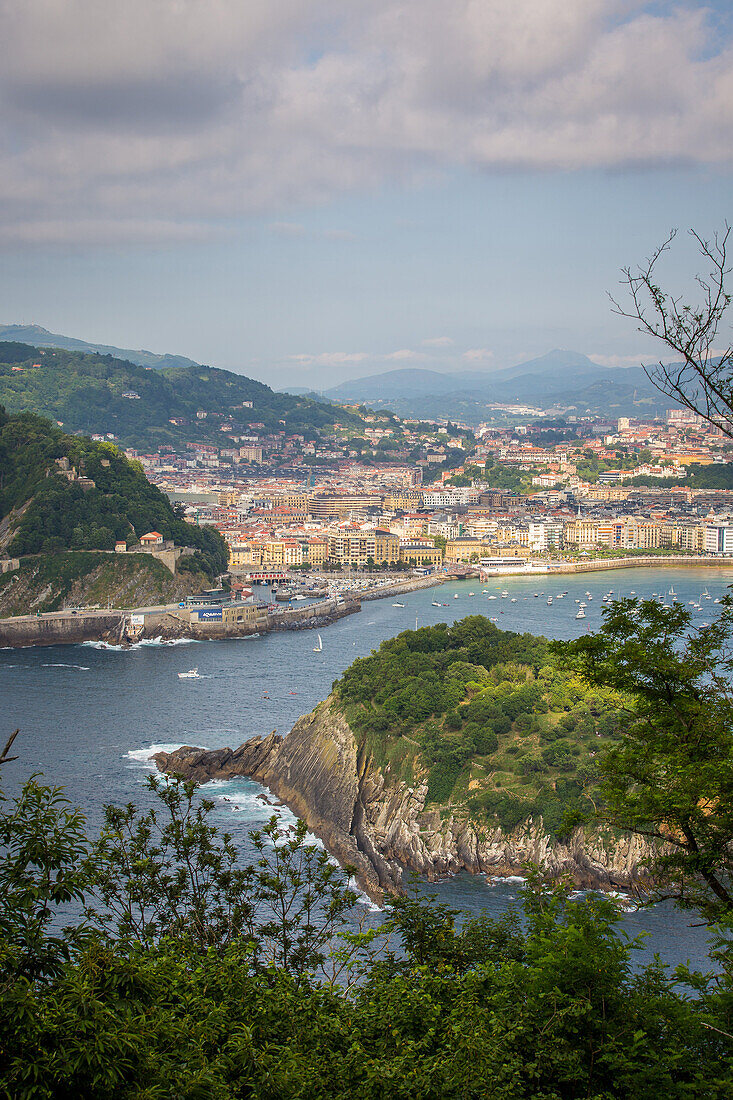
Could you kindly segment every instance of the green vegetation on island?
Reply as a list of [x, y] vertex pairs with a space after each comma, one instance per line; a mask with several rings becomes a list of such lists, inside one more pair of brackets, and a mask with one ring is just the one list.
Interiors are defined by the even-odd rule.
[[546, 830], [562, 840], [578, 825], [592, 818], [598, 778], [597, 755], [618, 737], [625, 721], [619, 710], [625, 701], [617, 692], [600, 686], [590, 686], [556, 659], [544, 638], [502, 631], [483, 616], [471, 616], [451, 626], [444, 624], [407, 631], [383, 643], [372, 655], [356, 660], [335, 685], [353, 730], [366, 742], [377, 764], [388, 764], [387, 782], [428, 780], [428, 801], [470, 814], [478, 826], [497, 826], [509, 832], [529, 818], [541, 816]]
[[[710, 627], [691, 633], [688, 609], [626, 600], [609, 609], [599, 633], [547, 647], [542, 639], [499, 632], [479, 618], [402, 635], [351, 668], [340, 687], [356, 711], [368, 713], [386, 675], [397, 698], [391, 723], [416, 745], [427, 722], [493, 692], [511, 730], [493, 733], [501, 746], [523, 714], [544, 719], [576, 700], [575, 678], [586, 693], [611, 690], [626, 705], [624, 726], [608, 730], [599, 759], [605, 816], [620, 827], [667, 841], [659, 853], [663, 892], [698, 913], [712, 934], [711, 973], [665, 967], [659, 958], [639, 967], [615, 901], [591, 893], [574, 899], [567, 885], [541, 883], [531, 871], [520, 902], [497, 921], [485, 913], [459, 922], [457, 912], [415, 892], [388, 900], [384, 920], [368, 919], [348, 881], [322, 847], [307, 846], [305, 824], [284, 832], [275, 820], [251, 835], [252, 861], [244, 862], [231, 837], [212, 824], [213, 802], [198, 797], [193, 783], [149, 777], [151, 805], [107, 805], [100, 834], [91, 837], [83, 812], [34, 775], [14, 801], [0, 796], [0, 1092], [24, 1100], [82, 1096], [94, 1100], [192, 1099], [483, 1100], [728, 1100], [733, 1078], [733, 897], [730, 890], [733, 831], [733, 727], [730, 696], [732, 614], [730, 604]], [[519, 692], [522, 708], [513, 719], [507, 704]], [[523, 661], [532, 675], [504, 676]], [[384, 728], [369, 729], [375, 751]], [[406, 703], [410, 689], [415, 699], [415, 718]], [[0, 760], [11, 761], [12, 737]]]
[[221, 430], [229, 424], [233, 434], [249, 432], [250, 423], [262, 424], [268, 431], [285, 431], [310, 436], [337, 423], [359, 425], [363, 421], [355, 414], [328, 404], [273, 391], [267, 385], [233, 372], [197, 365], [156, 370], [105, 355], [35, 347], [18, 343], [0, 342], [0, 402], [10, 413], [33, 412], [58, 420], [68, 432], [111, 434], [126, 445], [153, 449], [165, 444], [181, 445], [190, 440], [226, 445], [226, 433]]

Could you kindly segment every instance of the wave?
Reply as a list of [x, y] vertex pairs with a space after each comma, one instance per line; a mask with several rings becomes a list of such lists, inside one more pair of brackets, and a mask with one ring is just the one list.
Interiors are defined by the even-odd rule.
[[41, 667], [51, 667], [68, 668], [82, 671], [86, 671], [90, 670], [90, 666], [85, 666], [60, 662], [51, 662], [49, 663], [43, 663]]
[[165, 639], [158, 637], [157, 638], [143, 639], [137, 642], [123, 645], [110, 643], [103, 641], [87, 641], [79, 643], [80, 645], [99, 650], [107, 650], [111, 651], [124, 652], [141, 649], [147, 647], [187, 645], [196, 643], [199, 639], [187, 638]]
[[183, 742], [175, 743], [155, 743], [145, 747], [129, 751], [124, 754], [124, 758], [130, 761], [133, 766], [142, 767], [149, 769], [156, 770], [155, 766], [152, 762], [152, 757], [159, 752], [164, 752], [169, 753], [183, 746]]

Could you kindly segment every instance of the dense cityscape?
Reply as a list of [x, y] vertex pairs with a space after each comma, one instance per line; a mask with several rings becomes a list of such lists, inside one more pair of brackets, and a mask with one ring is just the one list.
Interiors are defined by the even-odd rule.
[[224, 447], [190, 443], [185, 451], [162, 450], [155, 454], [125, 453], [141, 462], [150, 480], [183, 505], [188, 521], [214, 525], [229, 543], [231, 569], [246, 572], [273, 567], [310, 570], [354, 568], [436, 568], [444, 562], [478, 563], [490, 559], [514, 559], [515, 565], [552, 555], [567, 558], [634, 551], [703, 554], [733, 553], [733, 492], [730, 486], [731, 444], [721, 431], [684, 409], [674, 409], [662, 420], [535, 419], [519, 416], [519, 425], [499, 428], [484, 423], [474, 432], [463, 424], [402, 420], [391, 414], [367, 414], [357, 451], [352, 432], [337, 431], [313, 440], [280, 432], [229, 436]]

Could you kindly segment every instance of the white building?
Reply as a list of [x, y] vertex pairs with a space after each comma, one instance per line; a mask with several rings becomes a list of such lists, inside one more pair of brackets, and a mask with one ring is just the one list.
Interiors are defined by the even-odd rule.
[[529, 523], [528, 547], [531, 552], [541, 552], [559, 549], [562, 545], [563, 523]]
[[719, 525], [706, 525], [705, 530], [705, 552], [708, 554], [733, 554], [733, 525], [717, 524]]

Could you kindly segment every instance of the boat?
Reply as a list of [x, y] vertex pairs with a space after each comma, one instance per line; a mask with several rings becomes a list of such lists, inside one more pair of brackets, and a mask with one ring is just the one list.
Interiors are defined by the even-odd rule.
[[672, 585], [669, 590], [668, 595], [672, 596], [672, 597], [676, 596], [675, 590], [674, 589]]
[[314, 647], [313, 646], [313, 651], [316, 652], [321, 652], [323, 648], [321, 636], [322, 635], [318, 634], [318, 645]]
[[492, 594], [487, 597], [488, 600], [496, 600], [497, 598], [497, 596]]
[[178, 677], [182, 679], [196, 678], [200, 678], [199, 673], [197, 668], [194, 668], [187, 671], [181, 672], [178, 673]]
[[710, 598], [709, 593], [706, 587], [702, 590], [701, 596], [705, 598]]
[[400, 602], [395, 602], [391, 605], [394, 607], [399, 607], [401, 608], [405, 606], [405, 604]]
[[432, 606], [439, 607], [443, 606], [442, 605], [440, 602], [432, 601]]
[[501, 592], [501, 597], [503, 598], [507, 598], [509, 595], [508, 591], [505, 590]]
[[474, 592], [470, 592], [469, 591], [468, 596], [475, 596], [475, 594]]
[[547, 601], [547, 605], [550, 606], [551, 606], [553, 602], [553, 598], [552, 596], [548, 596]]
[[517, 599], [512, 597], [510, 602], [517, 602]]
[[457, 593], [455, 593], [453, 597], [454, 599], [458, 599], [459, 597]]
[[581, 606], [578, 611], [575, 617], [577, 619], [583, 619], [587, 616], [585, 616], [585, 612]]

